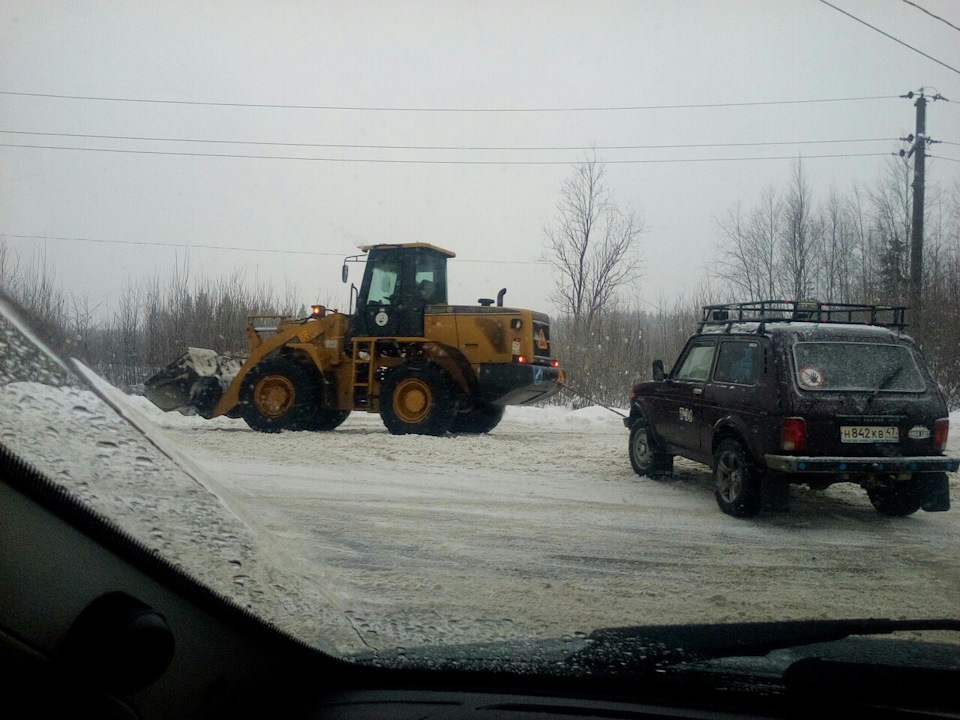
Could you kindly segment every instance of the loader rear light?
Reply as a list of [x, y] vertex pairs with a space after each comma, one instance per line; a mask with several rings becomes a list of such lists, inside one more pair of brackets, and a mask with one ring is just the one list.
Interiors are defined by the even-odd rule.
[[560, 364], [558, 360], [552, 360], [550, 363], [551, 367], [556, 368], [558, 368]]
[[799, 452], [804, 450], [806, 437], [805, 422], [804, 418], [792, 417], [783, 419], [782, 426], [781, 441], [783, 450], [789, 452]]
[[514, 356], [514, 358], [517, 363], [524, 364], [528, 362], [526, 356], [522, 355], [518, 355]]
[[949, 429], [949, 418], [943, 418], [937, 420], [934, 425], [933, 440], [933, 451], [942, 452], [945, 450], [948, 439]]

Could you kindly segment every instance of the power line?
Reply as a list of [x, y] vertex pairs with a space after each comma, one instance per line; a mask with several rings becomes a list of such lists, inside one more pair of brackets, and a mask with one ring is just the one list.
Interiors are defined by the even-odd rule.
[[[97, 148], [1, 143], [0, 147], [123, 154], [240, 159], [303, 161], [343, 163], [441, 165], [572, 165], [577, 161], [499, 160], [432, 160], [410, 159], [373, 159], [262, 155], [165, 151]], [[778, 160], [793, 160], [797, 157], [789, 154], [780, 156], [666, 159], [603, 160], [604, 164], [646, 164], [755, 161]], [[885, 156], [890, 153], [876, 152], [872, 153], [846, 153], [811, 155], [803, 156], [803, 159], [812, 159]]]
[[920, 10], [930, 16], [948, 25], [952, 28], [956, 30], [960, 31], [960, 27], [955, 26], [947, 20], [933, 13], [919, 5], [915, 3], [910, 0], [901, 0], [909, 5], [913, 6], [915, 8]]
[[900, 138], [874, 138], [751, 142], [719, 143], [658, 144], [648, 145], [568, 146], [460, 146], [414, 145], [349, 144], [333, 143], [297, 143], [289, 142], [186, 138], [175, 138], [151, 136], [139, 136], [0, 130], [0, 134], [115, 140], [146, 141], [267, 146], [364, 149], [463, 151], [552, 151], [662, 149], [769, 146], [879, 142], [894, 142]]
[[826, 0], [818, 0], [822, 3], [832, 8], [858, 22], [893, 40], [898, 43], [931, 60], [956, 73], [960, 74], [960, 70], [957, 69], [906, 43], [844, 10], [832, 4]]
[[947, 157], [935, 155], [928, 155], [927, 157], [953, 162], [960, 163], [960, 159], [949, 158]]
[[[212, 245], [200, 243], [178, 243], [155, 241], [145, 241], [59, 236], [0, 233], [0, 238], [6, 238], [32, 240], [49, 240], [94, 243], [98, 244], [167, 247], [189, 250], [201, 249], [240, 252], [269, 253], [276, 254], [345, 257], [345, 253], [340, 253], [306, 250], [295, 250], [271, 248], [256, 248], [233, 246]], [[472, 263], [522, 265], [551, 265], [545, 261], [519, 261], [458, 258], [457, 262]]]
[[226, 107], [343, 111], [467, 113], [528, 113], [551, 112], [595, 112], [711, 108], [846, 102], [897, 99], [898, 95], [889, 95], [808, 99], [707, 103], [647, 105], [582, 107], [498, 108], [412, 107], [315, 105], [252, 103], [176, 100], [152, 98], [138, 98], [57, 94], [7, 91], [0, 90], [0, 95], [12, 96], [92, 101]]

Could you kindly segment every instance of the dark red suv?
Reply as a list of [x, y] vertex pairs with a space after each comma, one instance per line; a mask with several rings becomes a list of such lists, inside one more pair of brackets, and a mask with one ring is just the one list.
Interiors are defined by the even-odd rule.
[[717, 501], [722, 511], [740, 518], [754, 515], [762, 508], [787, 510], [789, 483], [804, 483], [820, 489], [841, 481], [861, 484], [878, 512], [898, 516], [949, 509], [948, 472], [957, 471], [960, 461], [943, 456], [948, 434], [947, 403], [915, 343], [904, 331], [905, 308], [804, 302], [766, 301], [704, 307], [699, 332], [690, 338], [670, 373], [665, 376], [661, 360], [654, 363], [654, 381], [636, 384], [631, 391], [629, 457], [637, 474], [654, 477], [671, 474], [675, 454], [712, 466]]

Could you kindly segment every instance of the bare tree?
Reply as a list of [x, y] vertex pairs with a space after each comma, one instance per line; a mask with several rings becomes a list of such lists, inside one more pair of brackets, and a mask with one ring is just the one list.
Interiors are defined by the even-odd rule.
[[728, 211], [724, 218], [714, 220], [721, 234], [718, 242], [719, 256], [715, 268], [715, 274], [730, 285], [735, 295], [751, 300], [759, 300], [761, 294], [760, 283], [755, 264], [756, 257], [752, 244], [752, 239], [743, 216], [742, 204], [739, 200], [736, 205]]
[[637, 277], [639, 266], [639, 241], [645, 230], [644, 223], [636, 213], [623, 211], [614, 203], [605, 182], [605, 166], [594, 157], [574, 166], [573, 175], [564, 182], [558, 207], [559, 215], [554, 224], [544, 229], [547, 245], [545, 258], [560, 272], [554, 299], [562, 313], [568, 314], [579, 324], [590, 326], [609, 305], [619, 289]]
[[762, 194], [758, 205], [745, 220], [740, 202], [721, 220], [716, 222], [722, 234], [718, 243], [720, 252], [716, 275], [731, 284], [735, 297], [751, 300], [771, 299], [775, 297], [780, 271], [777, 254], [783, 211], [782, 199], [774, 188], [768, 187]]
[[866, 202], [859, 186], [855, 185], [852, 192], [849, 207], [853, 246], [856, 257], [857, 279], [854, 296], [858, 300], [862, 302], [870, 302], [874, 300], [876, 293], [876, 254], [874, 250], [875, 240], [871, 221], [866, 208]]
[[[622, 394], [628, 375], [634, 373], [628, 368], [613, 371], [612, 354], [623, 351], [625, 334], [631, 332], [622, 326], [628, 316], [620, 308], [619, 292], [637, 278], [639, 273], [639, 242], [644, 230], [643, 222], [636, 213], [622, 211], [614, 202], [605, 182], [605, 166], [594, 157], [574, 166], [572, 175], [563, 183], [556, 222], [544, 229], [546, 241], [545, 259], [553, 264], [559, 275], [553, 296], [560, 313], [554, 325], [554, 350], [567, 369], [569, 380], [580, 392], [590, 396], [608, 398], [611, 392]], [[573, 400], [575, 405], [583, 404], [583, 398]]]
[[817, 254], [820, 259], [820, 288], [823, 299], [832, 302], [848, 302], [852, 301], [854, 279], [858, 273], [856, 249], [856, 240], [851, 213], [850, 203], [832, 187], [823, 208], [821, 224], [823, 233], [821, 252]]
[[784, 220], [781, 247], [784, 275], [782, 286], [785, 292], [797, 300], [808, 298], [815, 292], [815, 252], [820, 239], [821, 227], [813, 211], [812, 194], [806, 177], [803, 171], [802, 159], [795, 163], [790, 185], [785, 200]]
[[871, 193], [871, 200], [874, 207], [874, 226], [877, 236], [875, 249], [878, 259], [879, 298], [884, 302], [901, 302], [905, 299], [909, 272], [910, 235], [912, 214], [912, 162], [907, 158], [888, 161], [884, 173]]

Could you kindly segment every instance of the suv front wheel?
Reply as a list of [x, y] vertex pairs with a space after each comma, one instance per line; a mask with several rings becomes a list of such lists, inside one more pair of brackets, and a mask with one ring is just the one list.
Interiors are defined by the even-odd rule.
[[715, 488], [715, 497], [720, 508], [724, 513], [741, 518], [752, 517], [760, 510], [761, 500], [758, 479], [740, 442], [733, 439], [724, 439], [719, 444], [714, 454], [713, 473]]
[[650, 435], [647, 428], [642, 422], [637, 422], [631, 429], [629, 443], [629, 455], [632, 467], [638, 475], [656, 478], [671, 475], [673, 470], [673, 456], [663, 451]]

